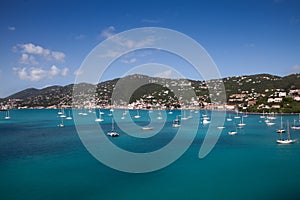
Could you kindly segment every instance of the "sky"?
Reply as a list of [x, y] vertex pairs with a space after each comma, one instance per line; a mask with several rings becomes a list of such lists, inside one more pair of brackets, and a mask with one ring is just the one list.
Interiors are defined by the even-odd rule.
[[[300, 0], [235, 0], [179, 1], [175, 0], [169, 1], [154, 0], [150, 1], [102, 1], [30, 0], [1, 0], [0, 8], [0, 98], [6, 97], [14, 93], [27, 88], [41, 88], [53, 85], [65, 85], [73, 83], [77, 75], [81, 73], [80, 66], [92, 50], [99, 44], [114, 35], [131, 29], [145, 27], [159, 27], [171, 29], [183, 33], [198, 42], [208, 53], [218, 67], [221, 77], [267, 73], [282, 76], [300, 72]], [[126, 55], [116, 61], [101, 80], [107, 80], [122, 76], [132, 68], [138, 65], [152, 62], [166, 64], [181, 72], [185, 78], [199, 79], [188, 64], [163, 51], [145, 50]], [[134, 45], [138, 41], [132, 41]], [[166, 78], [169, 73], [165, 73]]]

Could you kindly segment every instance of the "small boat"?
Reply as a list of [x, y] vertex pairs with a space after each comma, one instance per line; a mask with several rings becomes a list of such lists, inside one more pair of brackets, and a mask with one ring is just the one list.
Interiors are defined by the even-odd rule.
[[276, 119], [275, 113], [269, 113], [269, 116], [267, 116], [267, 119], [274, 120]]
[[137, 114], [133, 117], [137, 119], [141, 117], [139, 114], [139, 110], [137, 110]]
[[184, 112], [183, 117], [182, 116], [181, 120], [188, 120], [190, 118], [186, 117], [186, 110], [182, 111]]
[[225, 129], [225, 126], [218, 126], [217, 128], [223, 130], [221, 129]]
[[287, 135], [287, 139], [283, 139], [282, 133], [280, 133], [280, 139], [279, 139], [275, 141], [279, 144], [291, 144], [297, 141], [295, 139], [291, 139], [290, 136], [290, 131], [289, 124], [287, 121], [287, 128], [288, 132]]
[[119, 136], [119, 132], [118, 134], [114, 129], [114, 121], [112, 117], [112, 130], [106, 134], [111, 137], [118, 137]]
[[99, 109], [99, 118], [98, 116], [95, 120], [95, 122], [101, 122], [105, 120], [102, 118], [102, 115]]
[[243, 117], [244, 119], [243, 115], [241, 121], [238, 125], [240, 128], [244, 127], [246, 125], [243, 121]]
[[61, 128], [65, 126], [64, 123], [63, 118], [61, 118], [61, 123], [57, 126], [60, 127], [61, 127]]
[[228, 134], [231, 135], [236, 135], [238, 133], [236, 124], [234, 123], [235, 130], [229, 131]]
[[146, 127], [142, 127], [142, 130], [153, 130], [153, 127], [145, 126]]
[[237, 133], [237, 131], [229, 131], [228, 134], [231, 135], [236, 135]]
[[7, 110], [6, 113], [6, 115], [4, 119], [9, 120], [11, 118], [9, 112], [9, 110]]
[[236, 112], [236, 116], [233, 117], [236, 119], [240, 119], [239, 113], [238, 109]]
[[276, 130], [277, 133], [283, 133], [287, 130], [283, 129], [282, 116], [281, 117], [281, 124], [280, 129]]
[[160, 120], [162, 120], [161, 113], [160, 111], [159, 111], [157, 119]]
[[265, 119], [265, 115], [263, 110], [263, 114], [259, 117], [263, 119], [264, 117]]
[[66, 120], [72, 120], [71, 114], [69, 110], [69, 113], [67, 117], [66, 116]]
[[61, 110], [59, 110], [57, 114], [60, 115], [62, 115], [64, 113], [62, 108]]
[[170, 115], [174, 113], [171, 111], [169, 111], [168, 114], [170, 114]]
[[226, 120], [229, 122], [232, 121], [231, 115], [230, 114]]
[[177, 128], [181, 126], [179, 119], [178, 120], [178, 115], [177, 115], [175, 120], [173, 120], [173, 122], [172, 127]]
[[290, 127], [292, 128], [290, 129], [296, 130], [300, 130], [300, 126], [298, 125], [296, 125], [296, 119], [294, 119], [294, 125]]
[[212, 122], [206, 119], [203, 119], [202, 123], [204, 124], [208, 124]]
[[272, 126], [276, 124], [273, 122], [266, 122], [267, 127], [268, 126]]

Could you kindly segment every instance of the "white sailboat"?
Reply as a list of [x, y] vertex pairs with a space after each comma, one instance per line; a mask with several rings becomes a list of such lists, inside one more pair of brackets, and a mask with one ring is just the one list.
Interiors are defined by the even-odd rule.
[[119, 136], [119, 132], [118, 134], [114, 129], [114, 121], [112, 117], [112, 127], [111, 131], [107, 133], [108, 136], [113, 137], [118, 137]]
[[239, 132], [237, 132], [237, 128], [235, 124], [235, 130], [233, 131], [229, 131], [228, 134], [231, 135], [235, 135]]
[[263, 110], [263, 114], [259, 117], [263, 119], [264, 117], [265, 119], [265, 115]]
[[143, 127], [142, 126], [142, 130], [153, 130], [153, 127], [147, 126]]
[[60, 112], [58, 112], [60, 118], [66, 118], [66, 117], [63, 107]]
[[281, 117], [281, 122], [280, 129], [276, 130], [277, 133], [283, 133], [287, 130], [283, 129], [283, 128], [282, 115]]
[[63, 113], [63, 109], [60, 109], [57, 114], [60, 115], [64, 114]]
[[160, 120], [162, 120], [161, 111], [159, 111], [157, 119]]
[[71, 114], [69, 109], [68, 117], [67, 115], [66, 120], [72, 120]]
[[64, 123], [63, 119], [65, 118], [61, 118], [61, 123], [57, 126], [61, 128], [65, 126]]
[[133, 117], [137, 119], [141, 117], [139, 114], [139, 110], [137, 108], [137, 114]]
[[6, 113], [6, 115], [4, 119], [9, 120], [11, 118], [10, 115], [9, 110], [7, 110]]
[[300, 130], [300, 126], [298, 125], [296, 125], [296, 119], [294, 119], [294, 125], [290, 127], [292, 128], [290, 129], [296, 130]]
[[279, 139], [275, 141], [279, 144], [291, 144], [297, 141], [295, 139], [291, 139], [290, 136], [290, 131], [289, 124], [287, 121], [287, 128], [288, 132], [287, 135], [287, 139], [283, 139], [282, 132], [280, 134], [280, 139]]
[[173, 120], [173, 122], [172, 127], [177, 128], [181, 126], [179, 119], [178, 120], [178, 115], [177, 115], [175, 120]]
[[181, 120], [186, 120], [190, 118], [186, 117], [186, 110], [184, 110], [183, 113], [183, 118], [182, 116]]
[[212, 122], [211, 121], [207, 119], [203, 119], [202, 123], [204, 124], [208, 124]]
[[232, 121], [231, 115], [229, 114], [228, 118], [226, 119], [228, 122]]
[[237, 125], [241, 128], [242, 128], [246, 125], [243, 120], [244, 117], [242, 115], [241, 122]]
[[236, 116], [233, 117], [236, 119], [240, 119], [239, 112], [240, 111], [236, 110]]
[[102, 115], [99, 109], [99, 118], [98, 116], [95, 120], [95, 122], [101, 122], [105, 120], [102, 118]]

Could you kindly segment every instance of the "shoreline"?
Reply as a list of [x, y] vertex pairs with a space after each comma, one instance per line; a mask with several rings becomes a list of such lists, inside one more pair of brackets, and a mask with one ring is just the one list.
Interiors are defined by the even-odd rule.
[[[114, 109], [123, 110], [135, 110], [162, 111], [172, 111], [189, 110], [206, 111], [225, 112], [227, 112], [231, 114], [236, 114], [236, 111], [234, 110], [226, 110], [206, 109], [192, 108], [172, 109], [155, 109], [135, 108], [130, 108], [118, 107], [114, 107], [108, 106], [110, 107], [98, 108], [74, 108], [70, 107], [64, 108], [39, 108], [41, 107], [33, 108], [19, 108], [5, 109], [1, 109], [0, 112], [5, 112], [9, 110], [57, 110], [61, 109], [74, 110], [95, 110], [99, 109], [104, 110]], [[239, 114], [256, 115], [262, 115], [262, 114], [266, 115], [266, 116], [271, 114], [280, 115], [299, 115], [300, 113], [284, 113], [272, 112], [268, 113], [258, 112], [239, 112]]]

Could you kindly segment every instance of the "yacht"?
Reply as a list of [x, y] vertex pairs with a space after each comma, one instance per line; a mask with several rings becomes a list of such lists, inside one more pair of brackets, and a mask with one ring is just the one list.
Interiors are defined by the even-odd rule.
[[283, 129], [283, 128], [282, 115], [281, 117], [281, 122], [280, 129], [276, 130], [277, 133], [283, 133], [287, 130]]
[[173, 122], [172, 127], [177, 128], [181, 126], [179, 119], [178, 120], [178, 115], [177, 115], [175, 120], [173, 120]]
[[139, 114], [139, 110], [137, 110], [137, 114], [133, 117], [137, 119], [141, 117]]
[[282, 133], [280, 133], [280, 139], [279, 139], [275, 141], [279, 144], [291, 144], [296, 142], [296, 141], [295, 139], [291, 139], [290, 136], [290, 131], [289, 124], [287, 121], [287, 128], [288, 132], [287, 135], [287, 139], [283, 139]]
[[112, 127], [111, 131], [107, 133], [108, 136], [113, 137], [118, 137], [119, 136], [119, 132], [118, 134], [114, 129], [114, 121], [112, 117]]
[[7, 110], [6, 115], [4, 119], [9, 120], [11, 118], [9, 112], [9, 110]]

